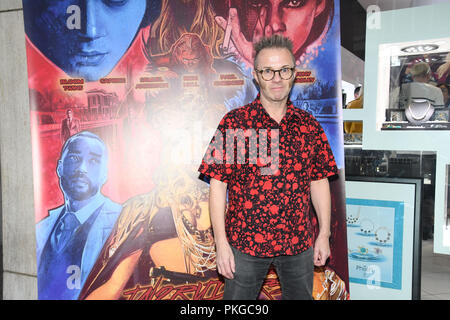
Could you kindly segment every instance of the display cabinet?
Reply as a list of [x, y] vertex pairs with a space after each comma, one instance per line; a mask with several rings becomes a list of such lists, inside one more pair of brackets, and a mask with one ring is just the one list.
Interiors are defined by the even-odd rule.
[[450, 38], [442, 38], [440, 39], [423, 39], [415, 41], [381, 44], [379, 48], [378, 69], [378, 88], [377, 111], [380, 115], [377, 126], [383, 130], [450, 130], [447, 86], [450, 81]]
[[[448, 80], [448, 74], [442, 71], [450, 65], [448, 57], [450, 50], [450, 20], [448, 16], [450, 9], [450, 1], [437, 4], [382, 12], [377, 13], [377, 23], [367, 23], [364, 77], [364, 101], [362, 110], [344, 110], [343, 115], [344, 121], [363, 121], [363, 127], [361, 148], [369, 150], [393, 150], [403, 152], [417, 150], [436, 153], [436, 171], [434, 209], [434, 249], [435, 253], [450, 254], [450, 228], [447, 224], [447, 167], [450, 163], [450, 149], [448, 145], [450, 138], [447, 107], [437, 102], [437, 98], [417, 95], [409, 98], [406, 93], [414, 90], [405, 85], [412, 82], [408, 75], [414, 63], [424, 62], [429, 63], [434, 79], [429, 79], [437, 83]], [[410, 111], [406, 111], [411, 104]]]

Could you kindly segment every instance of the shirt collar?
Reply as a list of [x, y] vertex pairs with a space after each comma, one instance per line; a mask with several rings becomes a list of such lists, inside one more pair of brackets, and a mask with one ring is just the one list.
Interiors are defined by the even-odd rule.
[[92, 197], [90, 202], [79, 210], [75, 212], [69, 210], [69, 207], [67, 202], [65, 206], [66, 212], [70, 212], [74, 213], [77, 219], [79, 220], [80, 224], [82, 224], [91, 216], [93, 212], [99, 208], [104, 203], [105, 199], [105, 197], [99, 192], [98, 194], [93, 197]]
[[[260, 117], [266, 117], [270, 119], [272, 119], [263, 106], [260, 99], [260, 93], [258, 93], [257, 96], [253, 102], [254, 107], [257, 109], [259, 118]], [[288, 99], [286, 103], [287, 106], [286, 113], [283, 119], [290, 120], [292, 116], [298, 116], [297, 108], [295, 107], [289, 98]]]

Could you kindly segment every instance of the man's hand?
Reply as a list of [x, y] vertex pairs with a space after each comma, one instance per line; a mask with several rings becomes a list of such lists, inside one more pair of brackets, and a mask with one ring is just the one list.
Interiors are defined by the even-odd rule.
[[314, 265], [319, 267], [325, 265], [328, 258], [329, 258], [330, 254], [329, 237], [325, 235], [320, 235], [320, 233], [315, 242], [314, 249]]
[[234, 255], [226, 237], [225, 226], [225, 214], [227, 187], [227, 183], [222, 182], [211, 177], [210, 184], [210, 196], [209, 203], [211, 223], [213, 228], [216, 246], [216, 262], [218, 273], [229, 279], [234, 279], [235, 266]]
[[314, 245], [314, 266], [324, 266], [330, 254], [330, 248], [329, 243], [330, 231], [331, 209], [331, 197], [329, 183], [327, 178], [311, 182], [311, 199], [318, 218], [319, 228], [319, 232]]
[[216, 244], [216, 259], [217, 269], [220, 274], [229, 279], [233, 279], [235, 270], [235, 262], [233, 253], [231, 248], [227, 241], [220, 244]]

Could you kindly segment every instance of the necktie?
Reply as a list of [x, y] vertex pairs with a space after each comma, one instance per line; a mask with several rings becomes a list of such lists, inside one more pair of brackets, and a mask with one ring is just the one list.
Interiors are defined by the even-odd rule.
[[55, 250], [60, 251], [65, 247], [69, 241], [71, 237], [78, 227], [80, 223], [76, 217], [72, 212], [67, 212], [62, 218], [57, 227], [55, 234]]

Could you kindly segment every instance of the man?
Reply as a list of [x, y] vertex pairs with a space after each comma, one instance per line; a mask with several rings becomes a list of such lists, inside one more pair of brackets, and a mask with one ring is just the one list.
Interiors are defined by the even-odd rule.
[[[264, 39], [255, 44], [255, 55], [253, 76], [260, 89], [260, 93], [252, 103], [231, 111], [222, 119], [200, 167], [199, 171], [210, 178], [210, 214], [216, 243], [218, 272], [225, 277], [224, 299], [256, 299], [269, 267], [273, 262], [280, 280], [283, 299], [312, 299], [313, 265], [324, 266], [330, 254], [329, 246], [331, 199], [327, 177], [336, 174], [337, 167], [325, 134], [319, 123], [310, 114], [294, 107], [288, 98], [295, 79], [295, 60], [290, 39], [277, 35]], [[243, 132], [250, 143], [256, 140], [252, 136], [256, 131], [260, 155], [255, 155], [254, 148], [239, 150], [239, 140], [235, 149], [234, 139], [223, 139], [225, 147], [220, 150], [221, 138], [233, 136], [229, 132]], [[313, 243], [309, 219], [310, 199], [317, 214], [320, 229], [312, 250]], [[271, 152], [269, 157], [260, 152], [267, 149], [264, 139], [270, 137]], [[238, 157], [245, 153], [249, 159], [244, 162]], [[229, 163], [236, 155], [238, 163]], [[228, 194], [228, 207], [226, 208], [227, 190]], [[234, 154], [230, 154], [228, 150], [234, 150]]]
[[69, 108], [66, 112], [67, 117], [62, 121], [61, 126], [61, 139], [63, 144], [65, 143], [68, 138], [77, 133], [80, 131], [80, 121], [77, 119], [73, 117], [73, 111]]
[[[346, 108], [349, 109], [359, 109], [363, 108], [363, 96], [362, 87], [360, 86], [356, 88], [355, 87], [354, 94], [355, 100], [349, 102]], [[362, 123], [361, 121], [357, 122], [346, 121], [344, 124], [344, 131], [349, 134], [358, 133], [362, 134]]]
[[443, 94], [440, 89], [433, 85], [429, 83], [431, 79], [432, 74], [431, 70], [429, 66], [426, 62], [418, 62], [412, 67], [410, 72], [412, 76], [413, 82], [402, 84], [399, 99], [401, 107], [405, 109], [409, 106], [412, 100], [420, 100], [424, 99], [428, 100], [431, 104], [435, 106], [440, 107], [444, 106]]
[[101, 188], [107, 179], [107, 166], [108, 158], [106, 146], [100, 138], [91, 132], [83, 131], [69, 138], [63, 147], [57, 167], [57, 174], [60, 180], [60, 187], [64, 195], [65, 204], [50, 211], [48, 217], [38, 223], [36, 230], [37, 236], [38, 288], [39, 299], [76, 299], [98, 255], [110, 233], [121, 210], [121, 205], [113, 202], [101, 194]]
[[355, 88], [354, 91], [354, 98], [355, 100], [359, 98], [360, 97], [362, 92], [361, 93], [361, 88], [363, 87], [359, 86]]

